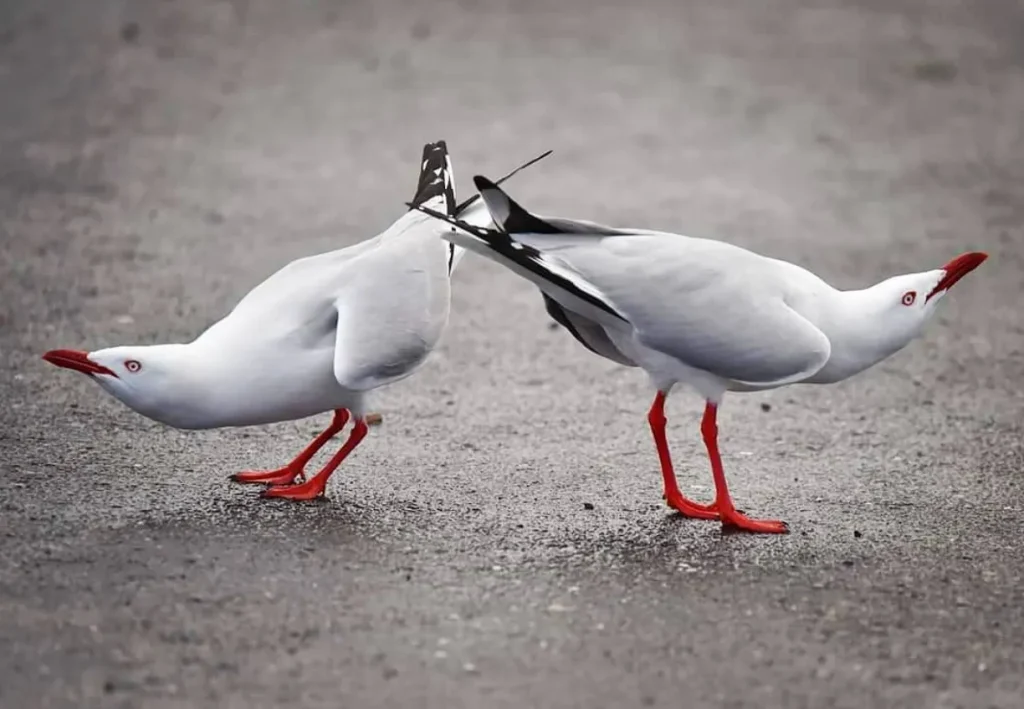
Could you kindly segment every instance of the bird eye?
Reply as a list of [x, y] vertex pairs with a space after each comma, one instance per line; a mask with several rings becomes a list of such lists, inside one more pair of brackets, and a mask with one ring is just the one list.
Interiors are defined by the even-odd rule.
[[141, 363], [136, 360], [125, 360], [124, 365], [126, 370], [131, 373], [136, 373], [141, 370], [142, 367]]
[[907, 291], [902, 297], [902, 304], [905, 306], [909, 306], [913, 305], [916, 299], [916, 291]]

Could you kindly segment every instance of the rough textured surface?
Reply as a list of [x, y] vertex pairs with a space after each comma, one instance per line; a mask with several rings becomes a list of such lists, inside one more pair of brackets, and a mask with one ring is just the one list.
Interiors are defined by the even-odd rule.
[[[644, 707], [1019, 707], [1024, 686], [1024, 476], [1024, 329], [1020, 314], [1024, 267], [1024, 10], [1013, 2], [790, 0], [738, 3], [623, 2], [254, 2], [21, 0], [0, 8], [0, 401], [0, 704], [6, 707]], [[958, 287], [922, 341], [865, 375], [841, 385], [729, 398], [720, 418], [724, 458], [740, 505], [789, 520], [794, 533], [784, 538], [722, 537], [716, 524], [680, 521], [659, 504], [660, 479], [644, 416], [650, 396], [641, 375], [596, 358], [550, 326], [531, 286], [471, 255], [456, 278], [453, 322], [441, 350], [420, 373], [379, 396], [384, 422], [336, 477], [323, 504], [268, 503], [225, 479], [232, 470], [279, 463], [299, 449], [321, 421], [191, 434], [161, 428], [125, 410], [86, 381], [37, 359], [49, 347], [180, 340], [198, 333], [255, 283], [291, 258], [359, 240], [389, 223], [412, 193], [421, 144], [446, 137], [463, 192], [477, 171], [493, 176], [551, 146], [556, 154], [508, 187], [538, 211], [718, 236], [807, 266], [844, 288], [939, 264], [964, 249], [988, 249], [993, 258]], [[711, 481], [697, 431], [700, 402], [682, 393], [671, 400], [671, 435], [683, 485], [707, 498]]]

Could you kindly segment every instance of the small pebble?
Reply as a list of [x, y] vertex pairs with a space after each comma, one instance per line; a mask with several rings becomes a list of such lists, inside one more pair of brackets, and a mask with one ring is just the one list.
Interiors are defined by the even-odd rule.
[[140, 27], [138, 23], [134, 22], [128, 22], [123, 25], [121, 29], [121, 36], [124, 42], [133, 43], [138, 39], [140, 32]]
[[594, 504], [589, 502], [585, 502], [584, 504], [583, 502], [583, 508], [586, 510], [594, 510]]
[[854, 530], [853, 534], [855, 538], [860, 538], [863, 536], [861, 532], [858, 530]]
[[761, 404], [761, 410], [764, 412], [768, 412], [771, 410], [771, 406], [769, 403], [765, 402]]
[[366, 415], [365, 421], [368, 426], [374, 426], [378, 425], [382, 423], [383, 418], [382, 414], [378, 413], [371, 413]]

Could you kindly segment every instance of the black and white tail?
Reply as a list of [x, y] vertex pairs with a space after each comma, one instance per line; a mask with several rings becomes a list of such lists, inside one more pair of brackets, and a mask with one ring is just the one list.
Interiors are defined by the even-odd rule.
[[[409, 205], [414, 210], [431, 203], [439, 212], [442, 208], [446, 214], [455, 215], [457, 206], [452, 165], [445, 140], [424, 145], [418, 183], [415, 195]], [[448, 272], [451, 273], [462, 254], [462, 248], [448, 242]]]
[[410, 203], [413, 208], [421, 206], [434, 199], [440, 197], [443, 201], [443, 211], [448, 214], [455, 214], [457, 204], [451, 163], [446, 143], [442, 140], [424, 145], [418, 184], [415, 195]]
[[493, 182], [478, 175], [473, 179], [496, 227], [488, 228], [471, 224], [452, 215], [442, 213], [424, 206], [415, 207], [421, 211], [455, 226], [459, 231], [443, 235], [445, 239], [485, 257], [500, 263], [537, 285], [545, 293], [551, 295], [561, 302], [571, 303], [574, 310], [598, 322], [624, 321], [625, 317], [591, 284], [579, 274], [533, 245], [514, 238], [518, 234], [564, 235], [583, 239], [604, 234], [623, 233], [601, 227], [560, 219], [547, 219], [531, 214], [511, 198]]

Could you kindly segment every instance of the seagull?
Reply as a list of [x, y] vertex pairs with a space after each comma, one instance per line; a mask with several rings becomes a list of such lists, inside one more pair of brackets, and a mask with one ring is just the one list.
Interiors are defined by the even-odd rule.
[[[90, 352], [58, 348], [44, 353], [44, 361], [85, 374], [134, 411], [169, 426], [185, 430], [251, 426], [304, 418], [333, 411], [331, 424], [286, 466], [272, 471], [246, 471], [231, 476], [236, 482], [267, 484], [262, 496], [306, 501], [321, 496], [332, 473], [367, 435], [365, 398], [370, 391], [410, 376], [425, 360], [440, 339], [449, 317], [450, 277], [465, 251], [436, 237], [445, 228], [412, 208], [381, 234], [346, 248], [295, 260], [252, 289], [228, 314], [189, 343], [113, 347]], [[450, 159], [445, 140], [425, 145], [413, 206], [424, 206], [477, 224], [491, 224], [487, 209], [473, 197], [457, 205]], [[354, 425], [346, 442], [316, 474], [306, 480], [305, 468], [314, 455], [352, 419]], [[549, 151], [509, 173], [504, 180], [548, 155]]]
[[[470, 223], [422, 204], [414, 207], [457, 228], [441, 237], [502, 265], [540, 288], [548, 314], [591, 352], [621, 364], [643, 369], [657, 392], [647, 416], [660, 462], [666, 503], [686, 517], [720, 520], [724, 528], [757, 533], [787, 533], [784, 521], [752, 518], [736, 509], [730, 496], [717, 443], [717, 412], [727, 391], [751, 392], [800, 383], [824, 384], [845, 380], [897, 352], [918, 336], [949, 289], [988, 258], [984, 252], [963, 253], [938, 269], [895, 276], [862, 290], [840, 291], [806, 269], [723, 242], [643, 229], [618, 229], [591, 222], [538, 216], [527, 211], [487, 178], [478, 176], [473, 179], [491, 215], [495, 229]], [[710, 460], [716, 493], [712, 505], [703, 505], [683, 496], [677, 484], [665, 433], [664, 403], [677, 383], [692, 386], [706, 401], [700, 430]]]

